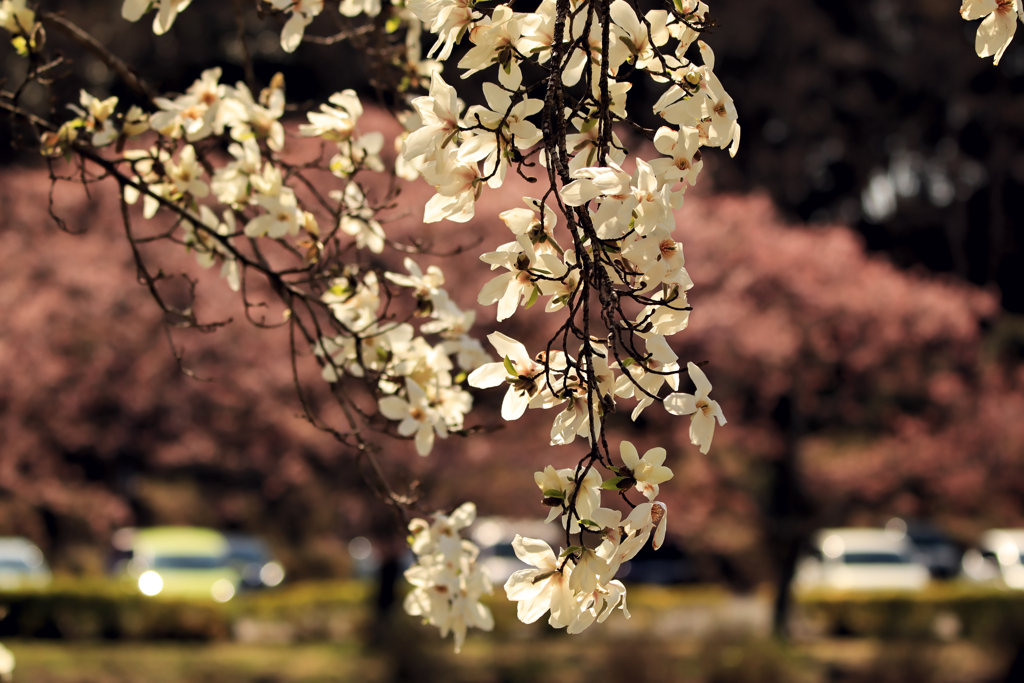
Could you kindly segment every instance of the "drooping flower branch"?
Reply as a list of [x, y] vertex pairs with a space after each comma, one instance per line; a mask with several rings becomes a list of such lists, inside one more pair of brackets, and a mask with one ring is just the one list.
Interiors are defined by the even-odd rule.
[[[75, 162], [81, 180], [112, 177], [120, 187], [125, 228], [144, 283], [178, 326], [217, 326], [197, 319], [193, 306], [175, 308], [160, 298], [158, 280], [137, 245], [160, 240], [192, 251], [201, 267], [216, 267], [255, 325], [289, 327], [294, 370], [299, 352], [310, 349], [343, 412], [342, 424], [328, 424], [311, 409], [295, 369], [295, 385], [311, 422], [353, 449], [369, 474], [369, 485], [408, 522], [417, 563], [406, 574], [415, 587], [405, 608], [462, 642], [467, 627], [489, 628], [493, 620], [478, 599], [491, 589], [475, 562], [477, 548], [458, 535], [476, 514], [470, 503], [447, 515], [408, 520], [417, 496], [394, 489], [376, 459], [372, 431], [412, 440], [422, 457], [452, 434], [464, 435], [473, 397], [466, 388], [505, 388], [501, 418], [515, 421], [529, 409], [553, 410], [550, 445], [587, 444], [572, 466], [535, 473], [543, 504], [565, 529], [565, 546], [557, 553], [542, 540], [516, 538], [514, 551], [533, 568], [516, 573], [504, 587], [525, 622], [550, 613], [549, 624], [578, 632], [626, 607], [624, 586], [613, 577], [648, 542], [660, 548], [667, 530], [667, 507], [657, 499], [659, 487], [672, 479], [665, 447], [640, 453], [627, 440], [610, 447], [605, 416], [633, 400], [632, 419], [659, 402], [674, 415], [691, 415], [690, 440], [706, 454], [724, 416], [699, 365], [685, 363], [695, 394], [681, 393], [682, 366], [668, 339], [688, 326], [690, 281], [673, 214], [701, 173], [703, 147], [737, 150], [740, 137], [736, 108], [715, 72], [714, 52], [698, 37], [712, 24], [704, 2], [677, 0], [643, 14], [626, 0], [543, 0], [534, 12], [515, 12], [509, 3], [417, 0], [389, 5], [343, 0], [335, 8], [349, 26], [337, 40], [377, 31], [387, 54], [375, 53], [400, 101], [406, 101], [398, 161], [389, 170], [381, 159], [385, 135], [362, 127], [363, 104], [352, 90], [336, 93], [308, 115], [298, 134], [318, 141], [334, 155], [297, 166], [285, 160], [286, 83], [279, 74], [261, 91], [251, 83], [223, 83], [220, 68], [209, 68], [185, 93], [150, 96], [140, 80], [133, 82], [150, 106], [122, 109], [115, 97], [102, 101], [83, 91], [68, 120], [48, 122], [22, 109], [19, 89], [0, 92], [0, 108], [35, 127], [43, 155]], [[510, 170], [534, 181], [535, 194], [495, 214], [511, 231], [511, 240], [479, 256], [497, 272], [479, 293], [478, 304], [496, 307], [497, 322], [522, 315], [541, 300], [559, 328], [543, 348], [532, 349], [496, 330], [487, 336], [497, 360], [470, 333], [476, 315], [458, 307], [446, 290], [443, 270], [419, 266], [416, 246], [395, 243], [384, 229], [399, 181], [421, 177], [437, 189], [424, 208], [423, 222], [471, 220], [483, 195], [502, 185]], [[336, 42], [305, 30], [328, 9], [323, 0], [268, 0], [263, 9], [282, 20], [282, 49]], [[0, 18], [20, 53], [42, 66], [46, 47], [36, 15], [19, 0], [2, 0]], [[481, 72], [494, 78], [483, 85], [484, 103], [466, 108], [442, 65], [464, 40], [471, 44], [457, 63], [463, 77]], [[134, 22], [154, 10], [154, 33], [167, 32], [189, 0], [125, 0], [121, 15]], [[652, 109], [666, 124], [649, 130], [629, 119], [628, 93], [639, 77], [664, 89]], [[615, 128], [629, 126], [651, 139], [656, 158], [628, 157]], [[169, 214], [174, 226], [155, 236], [134, 230], [128, 207], [141, 201], [145, 219]], [[253, 281], [262, 279], [283, 307], [283, 321], [267, 321]], [[371, 267], [365, 253], [404, 252], [404, 274]], [[376, 201], [369, 189], [375, 175], [391, 190]], [[420, 41], [425, 30], [436, 37], [425, 59]], [[323, 195], [317, 188], [328, 177], [335, 188]]]

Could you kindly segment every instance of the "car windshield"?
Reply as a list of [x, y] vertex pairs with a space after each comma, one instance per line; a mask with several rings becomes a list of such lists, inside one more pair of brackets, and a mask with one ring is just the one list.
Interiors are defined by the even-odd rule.
[[904, 564], [909, 563], [907, 559], [896, 552], [872, 551], [866, 552], [862, 551], [860, 552], [848, 552], [844, 554], [843, 559], [846, 564]]
[[493, 546], [493, 555], [497, 557], [516, 557], [514, 549], [511, 543], [504, 544], [500, 544]]
[[26, 561], [20, 559], [0, 558], [0, 571], [5, 570], [23, 571], [25, 572], [32, 571], [32, 568], [28, 565]]
[[205, 555], [159, 555], [154, 558], [153, 565], [154, 569], [211, 569], [223, 566], [223, 562], [222, 558]]

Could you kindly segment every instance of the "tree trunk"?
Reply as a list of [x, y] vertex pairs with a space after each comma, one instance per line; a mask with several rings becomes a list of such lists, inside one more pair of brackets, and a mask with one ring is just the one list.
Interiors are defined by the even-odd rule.
[[800, 478], [798, 451], [803, 425], [794, 397], [789, 395], [781, 397], [772, 415], [784, 435], [784, 450], [780, 458], [774, 463], [771, 489], [767, 507], [767, 518], [769, 549], [774, 561], [778, 583], [778, 588], [774, 604], [772, 624], [775, 637], [782, 639], [788, 638], [788, 625], [791, 609], [791, 589], [800, 552], [812, 530], [808, 521], [810, 506]]

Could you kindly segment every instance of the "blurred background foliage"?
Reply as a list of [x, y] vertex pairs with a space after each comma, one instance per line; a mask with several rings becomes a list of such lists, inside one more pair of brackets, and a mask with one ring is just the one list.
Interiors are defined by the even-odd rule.
[[[671, 512], [668, 531], [697, 559], [700, 578], [747, 592], [766, 582], [788, 585], [800, 547], [816, 528], [847, 524], [878, 525], [893, 515], [934, 520], [966, 547], [986, 528], [1024, 523], [1024, 255], [1023, 50], [1013, 44], [999, 67], [973, 55], [975, 25], [962, 22], [953, 3], [913, 0], [714, 0], [716, 68], [738, 105], [745, 136], [736, 159], [708, 153], [700, 193], [688, 197], [678, 228], [695, 282], [692, 322], [678, 349], [683, 360], [705, 360], [730, 424], [718, 432], [711, 457], [697, 456], [682, 424], [651, 408], [634, 425], [624, 413], [611, 416], [618, 433], [645, 446], [666, 445], [676, 479], [662, 491]], [[255, 331], [224, 288], [183, 254], [149, 254], [168, 272], [198, 276], [204, 316], [235, 321], [214, 333], [172, 333], [195, 380], [183, 374], [168, 346], [164, 322], [142, 288], [117, 227], [111, 192], [59, 184], [54, 210], [85, 236], [60, 233], [47, 215], [47, 181], [37, 158], [22, 151], [24, 130], [4, 128], [0, 172], [0, 301], [6, 317], [0, 335], [0, 534], [27, 535], [42, 547], [58, 573], [97, 577], [105, 571], [110, 532], [124, 525], [191, 524], [258, 533], [268, 538], [293, 579], [320, 579], [351, 574], [348, 538], [392, 536], [393, 515], [367, 496], [350, 456], [298, 417], [284, 332]], [[551, 416], [531, 413], [513, 429], [441, 443], [427, 462], [402, 441], [388, 446], [385, 461], [395, 475], [418, 479], [429, 494], [426, 511], [474, 499], [483, 513], [537, 518], [544, 512], [529, 473], [551, 462], [544, 443]], [[119, 18], [120, 0], [46, 2], [91, 32], [165, 92], [181, 91], [209, 65], [223, 65], [228, 83], [243, 77], [231, 6], [194, 3], [162, 38]], [[259, 82], [284, 72], [293, 120], [331, 93], [350, 86], [385, 109], [395, 102], [375, 90], [362, 57], [372, 46], [304, 46], [292, 56], [278, 49], [279, 24], [253, 14], [249, 33]], [[739, 648], [723, 640], [673, 660], [672, 680], [746, 681], [800, 680], [801, 671], [833, 681], [931, 680], [920, 659], [898, 650], [877, 652], [877, 670], [833, 674], [771, 644]], [[135, 99], [98, 60], [51, 33], [72, 60], [51, 101], [43, 90], [27, 90], [25, 103], [60, 118], [79, 88]], [[467, 226], [431, 225], [425, 234], [437, 243], [505, 242], [504, 227], [483, 215]], [[446, 268], [460, 304], [470, 308], [488, 271], [480, 263], [422, 258]], [[450, 680], [542, 680], [543, 660], [527, 658], [492, 678]], [[299, 367], [314, 404], [330, 418], [330, 403], [310, 358]], [[501, 330], [539, 346], [550, 323], [511, 320]], [[472, 424], [497, 425], [500, 397], [481, 392]], [[857, 609], [821, 604], [815, 613], [856, 632]], [[637, 643], [606, 655], [626, 672], [652, 646]], [[634, 84], [633, 116], [649, 126], [650, 84]], [[530, 190], [512, 181], [487, 200], [506, 208]], [[413, 215], [388, 224], [395, 237], [423, 233]], [[431, 192], [413, 184], [403, 197], [414, 214]], [[338, 30], [331, 7], [309, 30], [322, 36]], [[374, 110], [362, 127], [399, 130], [383, 111]], [[0, 64], [10, 79], [25, 67], [6, 46]], [[308, 156], [317, 150], [292, 139], [291, 154]], [[184, 296], [180, 280], [165, 284], [169, 296]], [[371, 264], [398, 270], [397, 258]], [[309, 654], [336, 662], [336, 651]]]

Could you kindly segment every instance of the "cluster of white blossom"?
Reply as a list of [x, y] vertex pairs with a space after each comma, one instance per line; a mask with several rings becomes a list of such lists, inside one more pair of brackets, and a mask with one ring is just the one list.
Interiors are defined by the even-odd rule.
[[[551, 445], [568, 445], [583, 436], [589, 449], [573, 468], [550, 466], [534, 475], [551, 523], [559, 517], [567, 542], [557, 554], [544, 540], [515, 537], [516, 556], [532, 567], [515, 573], [504, 587], [525, 623], [550, 613], [549, 624], [576, 633], [626, 607], [625, 587], [613, 577], [649, 540], [657, 550], [666, 538], [667, 507], [657, 499], [660, 485], [673, 478], [665, 448], [651, 448], [641, 457], [631, 442], [621, 441], [616, 460], [608, 450], [603, 419], [624, 400], [634, 400], [632, 419], [657, 401], [672, 415], [690, 415], [690, 441], [706, 454], [724, 416], [699, 365], [685, 364], [696, 393], [679, 392], [682, 368], [668, 338], [688, 327], [691, 287], [673, 215], [702, 170], [702, 146], [737, 151], [741, 136], [736, 107], [715, 73], [715, 54], [699, 37], [709, 24], [707, 5], [699, 0], [674, 0], [642, 14], [628, 0], [542, 0], [533, 12], [516, 12], [510, 3], [462, 0], [338, 0], [340, 15], [371, 20], [362, 27], [405, 35], [388, 65], [406, 73], [399, 91], [429, 81], [429, 93], [408, 101], [393, 174], [408, 181], [421, 177], [437, 189], [424, 210], [423, 222], [471, 220], [485, 187], [500, 188], [511, 169], [524, 175], [539, 164], [550, 182], [532, 197], [498, 214], [514, 238], [480, 257], [498, 273], [477, 295], [480, 305], [496, 304], [500, 322], [544, 299], [544, 311], [564, 322], [545, 349], [531, 356], [524, 344], [497, 331], [488, 335], [497, 363], [470, 334], [476, 314], [459, 308], [445, 290], [441, 268], [404, 258], [405, 273], [388, 272], [359, 258], [363, 250], [380, 255], [388, 245], [380, 207], [368, 198], [361, 172], [387, 172], [380, 157], [385, 141], [382, 133], [358, 131], [363, 108], [354, 91], [335, 93], [298, 130], [336, 150], [328, 163], [296, 166], [284, 162], [285, 81], [279, 74], [257, 95], [245, 83], [223, 84], [220, 69], [208, 69], [185, 93], [152, 98], [153, 113], [82, 92], [70, 120], [41, 130], [41, 151], [49, 157], [84, 155], [120, 179], [125, 202], [142, 201], [146, 219], [165, 209], [177, 218], [167, 238], [184, 245], [205, 268], [219, 264], [229, 287], [246, 297], [246, 272], [261, 272], [286, 304], [286, 323], [298, 326], [332, 385], [353, 377], [367, 382], [380, 414], [427, 456], [437, 439], [462, 430], [473, 400], [461, 383], [482, 389], [507, 385], [500, 415], [514, 421], [530, 409], [558, 408], [550, 432]], [[414, 587], [404, 606], [462, 644], [468, 627], [493, 628], [493, 617], [480, 600], [492, 587], [476, 562], [478, 548], [458, 534], [475, 519], [476, 508], [468, 502], [449, 515], [411, 521], [411, 545], [418, 561], [405, 574]], [[979, 20], [976, 53], [999, 61], [1024, 15], [1021, 0], [963, 0], [961, 16]], [[41, 49], [46, 37], [26, 0], [0, 0], [0, 23], [22, 57]], [[283, 20], [281, 49], [295, 51], [325, 0], [257, 0], [257, 5]], [[463, 78], [493, 69], [494, 80], [483, 84], [484, 103], [467, 107], [440, 72], [463, 37], [472, 44], [457, 63]], [[638, 71], [664, 90], [652, 109], [667, 125], [647, 131], [628, 118], [627, 98]], [[134, 22], [154, 10], [153, 33], [163, 35], [192, 0], [123, 0], [122, 17]], [[659, 157], [628, 159], [615, 126], [632, 126], [649, 136]], [[321, 196], [303, 174], [311, 168], [334, 175], [337, 188]], [[410, 291], [415, 303], [405, 318], [391, 311], [392, 286]], [[284, 268], [261, 251], [267, 246], [299, 262]], [[629, 514], [603, 505], [604, 492], [621, 499]], [[145, 133], [156, 141], [124, 150], [126, 143]], [[436, 37], [425, 56], [420, 43], [425, 30]]]
[[491, 581], [476, 561], [480, 549], [471, 541], [461, 538], [460, 531], [472, 524], [476, 516], [476, 509], [473, 503], [464, 503], [450, 515], [435, 514], [433, 524], [421, 518], [413, 519], [409, 525], [411, 547], [417, 558], [417, 562], [404, 573], [413, 588], [404, 600], [404, 610], [412, 616], [421, 616], [428, 623], [439, 628], [442, 638], [453, 632], [455, 651], [459, 653], [469, 626], [488, 631], [493, 630], [494, 620], [489, 608], [480, 602], [481, 597], [492, 593]]
[[[272, 9], [283, 13], [289, 17], [282, 30], [281, 39], [281, 48], [287, 52], [294, 52], [301, 43], [306, 28], [323, 9], [324, 0], [262, 0]], [[122, 17], [135, 23], [151, 10], [157, 10], [153, 22], [153, 32], [157, 35], [162, 35], [170, 29], [179, 13], [189, 6], [192, 0], [124, 0], [122, 7]], [[351, 0], [342, 4], [342, 13], [346, 13], [345, 6], [351, 6]], [[376, 6], [379, 12], [379, 0]]]
[[993, 63], [998, 64], [1015, 33], [1018, 19], [1024, 22], [1024, 8], [1020, 0], [964, 0], [959, 13], [966, 21], [984, 19], [977, 30], [975, 46], [978, 57], [994, 57]]
[[460, 379], [491, 359], [477, 340], [468, 334], [476, 313], [462, 311], [442, 288], [444, 276], [440, 268], [433, 265], [424, 273], [412, 259], [407, 257], [404, 264], [409, 274], [384, 273], [389, 282], [414, 290], [418, 316], [430, 318], [419, 327], [422, 333], [440, 335], [441, 341], [433, 346], [422, 336], [417, 336], [411, 323], [384, 320], [381, 315], [382, 302], [379, 281], [372, 270], [359, 279], [355, 270], [336, 280], [322, 298], [338, 321], [345, 326], [348, 334], [323, 339], [317, 351], [325, 360], [322, 372], [325, 381], [336, 382], [341, 371], [357, 378], [373, 374], [380, 390], [379, 409], [383, 416], [398, 423], [398, 434], [407, 437], [414, 436], [417, 452], [424, 456], [431, 452], [436, 437], [447, 439], [449, 432], [463, 429], [464, 416], [472, 408], [472, 396], [453, 379], [454, 365], [450, 356], [454, 356], [461, 370]]
[[[624, 466], [614, 468], [614, 477], [604, 481], [596, 469], [586, 466], [581, 475], [574, 469], [555, 470], [552, 465], [535, 474], [535, 481], [542, 491], [543, 503], [551, 508], [549, 522], [560, 516], [569, 534], [579, 534], [580, 544], [565, 547], [557, 556], [545, 541], [517, 536], [513, 543], [516, 556], [535, 569], [522, 569], [510, 577], [505, 586], [508, 599], [518, 602], [518, 617], [526, 623], [532, 623], [550, 610], [549, 624], [555, 628], [568, 627], [568, 633], [579, 633], [595, 622], [602, 622], [619, 606], [628, 619], [625, 586], [614, 578], [621, 565], [633, 558], [650, 538], [655, 551], [663, 544], [667, 528], [667, 506], [655, 500], [660, 484], [672, 478], [672, 471], [663, 465], [667, 454], [664, 448], [653, 448], [641, 457], [631, 442], [622, 441], [619, 450]], [[635, 507], [624, 520], [620, 511], [601, 507], [602, 490], [625, 493], [634, 488], [649, 500]], [[583, 543], [584, 538], [594, 540], [590, 547]]]
[[[698, 0], [677, 0], [641, 15], [626, 1], [543, 0], [533, 13], [466, 0], [410, 0], [387, 8], [387, 32], [403, 27], [406, 72], [429, 79], [429, 93], [409, 101], [393, 174], [404, 179], [423, 178], [437, 190], [425, 207], [423, 222], [471, 220], [485, 187], [500, 188], [509, 172], [541, 167], [550, 182], [544, 189], [498, 215], [514, 238], [479, 257], [499, 273], [480, 290], [478, 304], [496, 304], [500, 322], [544, 299], [544, 311], [562, 319], [561, 335], [532, 357], [522, 343], [496, 331], [487, 336], [500, 358], [496, 363], [470, 333], [476, 314], [460, 309], [445, 290], [442, 269], [404, 258], [405, 273], [393, 273], [358, 258], [363, 250], [379, 255], [391, 243], [359, 174], [387, 171], [380, 157], [386, 139], [379, 131], [359, 132], [362, 105], [353, 91], [335, 93], [297, 131], [336, 150], [327, 164], [290, 165], [281, 155], [286, 143], [284, 78], [279, 74], [257, 96], [245, 83], [221, 84], [221, 69], [209, 69], [183, 94], [152, 98], [152, 114], [137, 107], [118, 114], [116, 98], [100, 100], [83, 91], [73, 119], [42, 136], [43, 153], [52, 156], [117, 145], [111, 167], [126, 169], [122, 182], [125, 202], [142, 201], [146, 219], [165, 209], [178, 218], [169, 237], [188, 247], [205, 268], [218, 264], [228, 285], [246, 297], [246, 273], [261, 272], [287, 304], [287, 324], [299, 325], [330, 384], [357, 378], [368, 385], [382, 417], [427, 456], [438, 439], [462, 430], [473, 400], [461, 383], [482, 389], [508, 384], [500, 415], [511, 422], [532, 409], [556, 408], [549, 443], [564, 446], [583, 436], [590, 448], [574, 468], [547, 467], [534, 476], [550, 519], [561, 518], [567, 545], [557, 554], [543, 540], [515, 538], [515, 553], [534, 568], [515, 573], [504, 588], [526, 623], [550, 612], [549, 624], [577, 633], [625, 606], [625, 587], [613, 577], [650, 540], [656, 550], [666, 537], [667, 507], [657, 499], [659, 485], [672, 478], [665, 448], [652, 448], [641, 457], [632, 443], [621, 441], [617, 458], [608, 451], [603, 419], [624, 400], [633, 400], [632, 419], [657, 401], [672, 415], [690, 415], [690, 440], [706, 454], [724, 417], [703, 371], [691, 361], [685, 366], [696, 393], [679, 392], [682, 368], [667, 339], [688, 327], [690, 281], [673, 217], [702, 168], [702, 146], [736, 151], [741, 137], [736, 108], [715, 73], [714, 53], [698, 37], [708, 24], [708, 7]], [[414, 588], [404, 606], [462, 643], [468, 626], [490, 629], [494, 620], [478, 599], [491, 588], [475, 561], [479, 550], [457, 533], [476, 517], [469, 502], [451, 514], [410, 523], [417, 563], [405, 573]], [[628, 124], [627, 97], [637, 71], [665, 90], [652, 109], [667, 124], [647, 132], [659, 157], [630, 159], [613, 127]], [[465, 36], [473, 44], [458, 63], [464, 77], [494, 68], [495, 81], [483, 84], [485, 103], [467, 107], [441, 75], [441, 64]], [[301, 44], [306, 28], [324, 9], [324, 0], [262, 0], [286, 18], [281, 47], [291, 52]], [[122, 15], [133, 22], [155, 9], [154, 33], [165, 33], [190, 0], [124, 0]], [[21, 0], [1, 0], [1, 22], [30, 50], [34, 18]], [[374, 17], [385, 11], [378, 0], [341, 0], [341, 15]], [[303, 174], [310, 168], [332, 174], [337, 188], [321, 196]], [[414, 302], [406, 316], [392, 311], [392, 286], [411, 292]], [[265, 247], [299, 260], [298, 266], [276, 268]], [[157, 142], [124, 150], [126, 141], [153, 132]], [[419, 39], [424, 28], [437, 37], [424, 60]], [[628, 514], [603, 505], [602, 493], [620, 498]], [[228, 155], [220, 154], [208, 138], [226, 143]], [[646, 502], [630, 501], [634, 489]]]
[[[531, 623], [550, 610], [549, 623], [574, 633], [608, 617], [617, 605], [625, 611], [625, 587], [613, 579], [621, 563], [633, 557], [652, 535], [657, 549], [667, 527], [667, 507], [656, 499], [659, 485], [672, 477], [663, 447], [640, 456], [630, 442], [620, 443], [621, 466], [595, 441], [603, 433], [600, 421], [622, 399], [636, 399], [633, 420], [657, 399], [674, 415], [691, 415], [690, 440], [707, 454], [717, 422], [726, 423], [719, 405], [707, 397], [712, 387], [697, 364], [686, 364], [697, 393], [678, 392], [680, 365], [666, 338], [687, 327], [690, 309], [686, 293], [693, 285], [684, 267], [682, 243], [676, 241], [674, 213], [702, 168], [700, 146], [738, 149], [740, 131], [735, 107], [714, 72], [714, 53], [699, 40], [700, 65], [685, 57], [702, 27], [708, 8], [701, 2], [676, 3], [673, 10], [653, 10], [640, 17], [625, 0], [610, 2], [606, 24], [587, 3], [544, 0], [535, 12], [519, 13], [500, 3], [487, 15], [476, 4], [447, 0], [410, 3], [410, 9], [439, 38], [433, 48], [443, 60], [464, 35], [474, 44], [459, 62], [464, 77], [494, 66], [498, 80], [482, 86], [486, 104], [464, 108], [455, 88], [434, 72], [428, 96], [413, 99], [417, 117], [403, 143], [402, 158], [437, 189], [424, 211], [424, 222], [471, 220], [485, 187], [499, 188], [511, 167], [535, 154], [550, 173], [570, 242], [563, 246], [555, 235], [560, 215], [542, 198], [524, 197], [525, 206], [500, 213], [514, 239], [480, 258], [500, 273], [484, 286], [477, 300], [482, 305], [496, 304], [498, 322], [545, 297], [545, 311], [573, 320], [590, 291], [639, 303], [631, 318], [613, 305], [603, 338], [577, 333], [578, 348], [548, 349], [532, 356], [522, 343], [496, 331], [487, 337], [502, 360], [482, 365], [469, 375], [469, 384], [480, 389], [507, 385], [501, 413], [504, 420], [518, 420], [528, 408], [560, 408], [551, 427], [550, 444], [565, 446], [581, 436], [590, 441], [590, 453], [574, 469], [547, 468], [535, 476], [553, 518], [561, 515], [568, 545], [558, 555], [542, 540], [517, 538], [513, 547], [520, 559], [536, 568], [519, 571], [505, 584], [509, 599], [519, 602], [519, 618]], [[652, 135], [658, 159], [633, 159], [633, 172], [623, 170], [627, 154], [609, 124], [626, 120], [627, 72], [646, 71], [655, 82], [668, 85], [653, 110], [667, 122]], [[524, 83], [523, 64], [529, 60], [549, 69], [567, 91], [563, 121], [577, 130], [553, 144], [533, 122], [552, 100], [531, 98], [534, 88]], [[601, 505], [602, 489], [626, 497], [633, 488], [649, 499], [627, 515]], [[607, 468], [614, 476], [604, 481], [596, 468]]]

